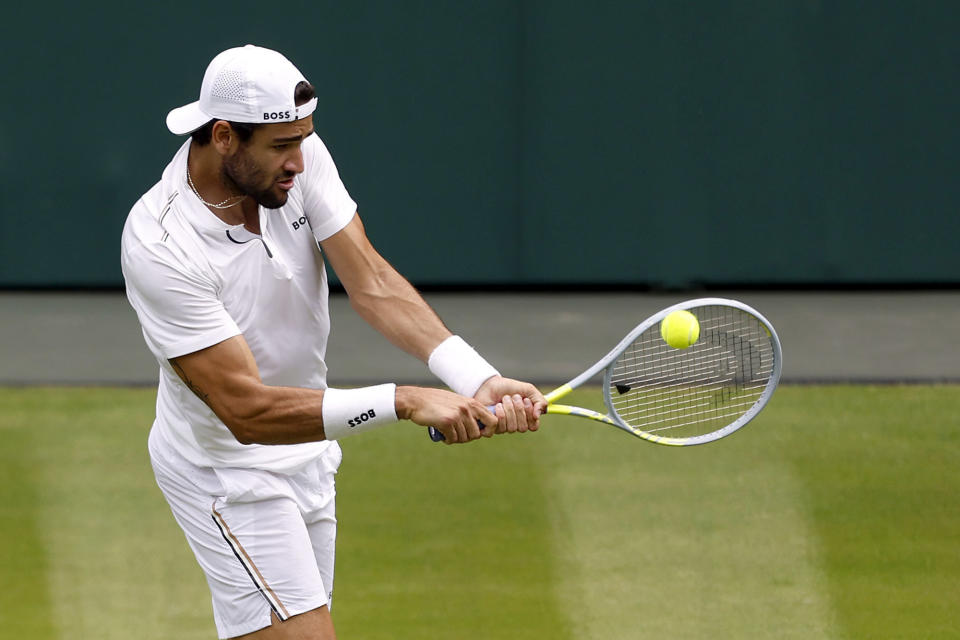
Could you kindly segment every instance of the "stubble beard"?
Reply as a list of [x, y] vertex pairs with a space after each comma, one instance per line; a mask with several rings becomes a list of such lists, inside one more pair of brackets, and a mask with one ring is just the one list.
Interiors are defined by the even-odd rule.
[[251, 197], [260, 205], [268, 209], [277, 209], [285, 205], [288, 198], [287, 192], [276, 193], [272, 191], [273, 181], [264, 189], [260, 187], [266, 179], [266, 172], [254, 163], [247, 153], [242, 150], [232, 156], [225, 158], [221, 167], [221, 181], [231, 191]]

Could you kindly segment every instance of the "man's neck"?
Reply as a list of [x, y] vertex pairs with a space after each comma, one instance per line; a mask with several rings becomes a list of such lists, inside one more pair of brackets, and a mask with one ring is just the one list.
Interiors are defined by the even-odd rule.
[[242, 224], [253, 233], [260, 234], [259, 208], [252, 198], [243, 196], [225, 185], [221, 177], [222, 160], [219, 155], [212, 150], [204, 147], [197, 147], [191, 144], [187, 164], [188, 180], [198, 197], [214, 215], [227, 224], [234, 225]]

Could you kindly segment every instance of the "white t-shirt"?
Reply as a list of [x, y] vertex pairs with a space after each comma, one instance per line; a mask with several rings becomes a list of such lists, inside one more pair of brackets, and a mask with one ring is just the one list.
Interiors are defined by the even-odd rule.
[[294, 445], [246, 445], [239, 443], [219, 418], [180, 380], [168, 360], [205, 348], [241, 333], [251, 348], [264, 384], [326, 389], [325, 351], [329, 332], [328, 285], [319, 243], [348, 225], [357, 209], [345, 188], [329, 153], [315, 133], [301, 143], [305, 171], [297, 176], [285, 206], [276, 210], [259, 209], [261, 236], [250, 233], [241, 225], [227, 225], [202, 204], [186, 183], [186, 164], [191, 141], [187, 140], [164, 171], [162, 179], [132, 207], [122, 234], [121, 260], [128, 298], [139, 318], [146, 343], [161, 365], [155, 429], [190, 461], [199, 466], [256, 468], [289, 473], [337, 445], [327, 441]]

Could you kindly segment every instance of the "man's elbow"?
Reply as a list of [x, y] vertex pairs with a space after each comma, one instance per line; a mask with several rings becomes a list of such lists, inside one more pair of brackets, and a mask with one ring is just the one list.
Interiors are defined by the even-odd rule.
[[230, 427], [231, 432], [239, 443], [245, 445], [262, 444], [259, 440], [258, 434], [251, 430], [245, 430], [241, 428], [234, 427]]
[[246, 445], [259, 444], [260, 435], [253, 424], [250, 421], [230, 416], [232, 417], [221, 417], [221, 420], [227, 427], [236, 440], [241, 444]]
[[264, 414], [263, 410], [254, 403], [245, 403], [243, 404], [235, 404], [232, 408], [218, 411], [217, 415], [238, 442], [244, 445], [261, 444], [269, 444], [264, 439], [265, 434], [261, 426], [263, 421], [258, 418]]

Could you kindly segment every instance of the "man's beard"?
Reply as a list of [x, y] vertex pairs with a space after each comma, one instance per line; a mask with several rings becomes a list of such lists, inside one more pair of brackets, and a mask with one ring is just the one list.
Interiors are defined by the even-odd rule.
[[260, 205], [269, 209], [277, 209], [283, 206], [288, 198], [287, 192], [282, 191], [278, 194], [270, 191], [275, 183], [271, 180], [265, 189], [260, 187], [266, 181], [266, 173], [250, 159], [249, 155], [241, 150], [232, 156], [224, 159], [221, 169], [221, 179], [224, 184], [233, 191], [251, 197]]

